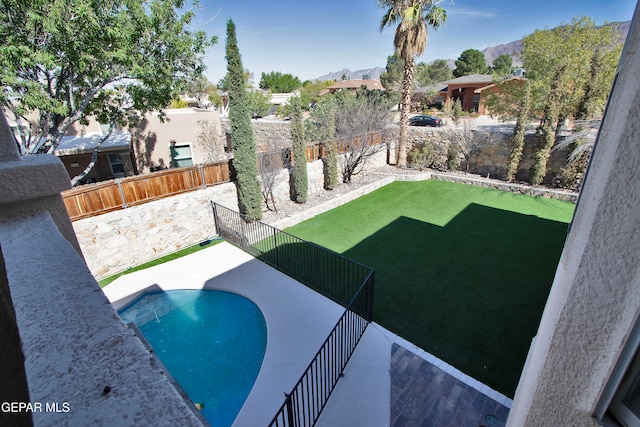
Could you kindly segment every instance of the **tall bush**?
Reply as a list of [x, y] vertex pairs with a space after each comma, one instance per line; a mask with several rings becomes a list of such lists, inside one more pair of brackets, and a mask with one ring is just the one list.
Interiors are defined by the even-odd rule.
[[325, 189], [332, 190], [338, 185], [338, 176], [337, 145], [335, 137], [335, 112], [333, 108], [329, 110], [328, 123], [328, 136], [325, 142], [325, 148], [326, 152], [325, 159]]
[[229, 117], [232, 145], [234, 152], [234, 160], [233, 164], [237, 172], [237, 191], [239, 210], [250, 219], [257, 220], [262, 218], [260, 185], [257, 179], [257, 170], [256, 145], [251, 122], [249, 102], [245, 88], [245, 77], [240, 54], [238, 49], [234, 23], [230, 19], [227, 24], [227, 32], [226, 55], [228, 64], [226, 77], [229, 91]]
[[294, 164], [293, 167], [293, 200], [298, 203], [306, 203], [308, 191], [308, 182], [306, 152], [306, 145], [304, 135], [304, 128], [302, 120], [302, 109], [299, 97], [294, 97], [291, 102], [292, 110], [291, 134], [292, 138], [292, 151]]

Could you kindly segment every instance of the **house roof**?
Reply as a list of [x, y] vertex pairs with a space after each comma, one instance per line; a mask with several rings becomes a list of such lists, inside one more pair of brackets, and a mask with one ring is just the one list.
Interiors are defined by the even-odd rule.
[[470, 75], [462, 76], [454, 79], [443, 82], [443, 84], [451, 85], [452, 84], [476, 84], [480, 83], [493, 84], [493, 75], [487, 74], [472, 74]]
[[[53, 154], [60, 156], [74, 155], [91, 153], [102, 139], [103, 134], [92, 134], [69, 136], [64, 136]], [[99, 152], [111, 152], [129, 150], [131, 149], [131, 134], [128, 132], [113, 133], [100, 147]]]
[[380, 81], [371, 79], [369, 80], [361, 80], [342, 80], [326, 88], [321, 91], [321, 95], [330, 92], [334, 92], [341, 89], [358, 89], [365, 85], [367, 90], [386, 90], [382, 85]]
[[438, 83], [427, 86], [423, 86], [415, 88], [413, 92], [416, 93], [424, 93], [435, 92], [437, 93], [443, 91], [447, 89], [447, 85], [443, 83]]

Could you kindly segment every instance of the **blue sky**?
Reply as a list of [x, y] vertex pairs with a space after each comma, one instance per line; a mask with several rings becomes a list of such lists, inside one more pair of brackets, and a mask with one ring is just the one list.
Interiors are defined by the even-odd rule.
[[[231, 18], [234, 22], [244, 68], [253, 72], [257, 87], [262, 72], [278, 71], [292, 74], [303, 80], [316, 78], [327, 73], [347, 68], [352, 71], [386, 65], [386, 58], [393, 53], [393, 29], [378, 31], [382, 13], [375, 0], [339, 0], [310, 1], [273, 0], [269, 1], [201, 0], [201, 8], [197, 11], [195, 23], [199, 28], [219, 37], [218, 44], [209, 49], [205, 59], [208, 69], [204, 74], [215, 84], [226, 74], [225, 48], [226, 22]], [[630, 20], [637, 2], [631, 0], [536, 0], [454, 0], [443, 0], [441, 4], [448, 12], [447, 23], [437, 31], [430, 30], [426, 51], [417, 61], [429, 62], [437, 58], [456, 59], [464, 49], [474, 48], [478, 50], [519, 39], [537, 29], [552, 28], [560, 24], [571, 22], [573, 17], [588, 15], [598, 24]]]

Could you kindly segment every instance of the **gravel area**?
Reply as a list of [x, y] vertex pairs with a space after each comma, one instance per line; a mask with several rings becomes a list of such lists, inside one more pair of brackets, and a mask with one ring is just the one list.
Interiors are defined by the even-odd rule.
[[276, 202], [278, 212], [270, 211], [263, 211], [263, 217], [262, 221], [271, 224], [286, 218], [295, 216], [339, 197], [345, 196], [358, 190], [367, 185], [380, 181], [393, 175], [403, 175], [418, 174], [422, 172], [412, 169], [406, 169], [402, 170], [390, 165], [386, 165], [382, 167], [366, 171], [352, 178], [352, 182], [348, 184], [341, 183], [331, 191], [323, 190], [309, 195], [306, 203], [302, 204], [295, 203], [289, 199], [278, 199]]

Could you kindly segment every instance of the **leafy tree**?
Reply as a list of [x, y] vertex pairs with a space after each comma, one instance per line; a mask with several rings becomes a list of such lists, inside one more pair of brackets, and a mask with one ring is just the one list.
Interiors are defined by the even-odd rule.
[[200, 75], [190, 79], [186, 83], [186, 94], [196, 99], [200, 108], [205, 107], [209, 98], [211, 94], [216, 92], [216, 87], [204, 76]]
[[421, 86], [428, 86], [449, 80], [453, 78], [453, 71], [449, 65], [447, 60], [443, 59], [437, 59], [428, 64], [421, 62], [416, 65], [416, 82]]
[[[324, 141], [331, 137], [331, 131], [335, 129], [335, 137], [339, 153], [343, 153], [340, 168], [343, 183], [350, 183], [353, 176], [357, 175], [365, 169], [369, 159], [386, 147], [381, 143], [387, 140], [388, 126], [391, 121], [390, 108], [393, 102], [389, 97], [379, 91], [369, 91], [365, 89], [360, 89], [354, 92], [350, 91], [341, 91], [324, 97], [311, 113], [312, 121], [316, 122], [320, 139]], [[331, 111], [334, 111], [335, 127], [331, 123]], [[378, 140], [379, 136], [383, 140]]]
[[485, 74], [489, 72], [489, 68], [486, 63], [484, 55], [481, 51], [474, 49], [468, 49], [463, 52], [455, 62], [456, 68], [453, 72], [454, 77], [459, 77], [474, 74]]
[[523, 152], [526, 129], [529, 117], [531, 106], [531, 90], [529, 81], [525, 81], [523, 85], [524, 90], [517, 111], [518, 113], [512, 141], [512, 146], [510, 152], [506, 174], [506, 180], [511, 182], [515, 179], [522, 156]]
[[[253, 88], [253, 86], [254, 74], [249, 71], [248, 69], [244, 69], [243, 74], [244, 74], [245, 86], [247, 88]], [[220, 79], [216, 86], [219, 90], [226, 91], [230, 90], [229, 89], [227, 81], [227, 75], [226, 75], [221, 79]]]
[[446, 21], [446, 12], [439, 4], [438, 0], [378, 0], [378, 6], [386, 11], [379, 26], [381, 31], [387, 26], [393, 26], [397, 25], [394, 40], [394, 44], [399, 56], [404, 62], [402, 97], [400, 113], [400, 138], [397, 151], [398, 155], [396, 163], [398, 167], [406, 168], [408, 134], [407, 130], [413, 84], [413, 79], [415, 68], [415, 57], [423, 53], [426, 47], [428, 35], [428, 26], [437, 29]]
[[399, 56], [397, 51], [392, 55], [387, 57], [386, 70], [381, 73], [380, 80], [385, 89], [391, 91], [400, 92], [402, 87], [404, 65], [404, 61]]
[[[523, 65], [532, 84], [532, 103], [534, 109], [542, 111], [542, 117], [538, 129], [539, 141], [534, 158], [531, 177], [532, 184], [540, 184], [546, 175], [546, 168], [551, 149], [555, 143], [558, 126], [563, 120], [577, 115], [587, 90], [591, 92], [597, 85], [602, 93], [608, 93], [615, 68], [614, 59], [620, 50], [616, 47], [620, 45], [619, 37], [612, 26], [595, 27], [594, 21], [587, 17], [573, 19], [571, 24], [558, 27], [551, 30], [538, 30], [523, 39], [523, 49], [522, 53]], [[614, 69], [606, 73], [608, 79], [593, 78], [599, 73], [592, 73], [592, 61], [594, 52], [600, 49], [614, 51], [608, 67]], [[604, 102], [605, 95], [598, 101], [598, 95], [591, 99], [596, 102]], [[584, 111], [594, 107], [582, 107]]]
[[263, 72], [259, 83], [259, 87], [264, 90], [268, 90], [274, 93], [291, 93], [302, 86], [300, 79], [290, 74], [284, 74], [280, 72], [271, 72], [267, 74]]
[[598, 31], [606, 33], [600, 39], [603, 45], [596, 48], [593, 52], [590, 61], [589, 77], [586, 82], [584, 90], [584, 94], [578, 105], [575, 118], [583, 120], [594, 118], [602, 115], [613, 80], [622, 49], [622, 44], [618, 42], [615, 46], [606, 45], [615, 39], [615, 35], [610, 34], [610, 30], [614, 28], [613, 26], [606, 26]]
[[293, 197], [295, 202], [300, 203], [306, 203], [308, 190], [308, 177], [307, 170], [306, 147], [304, 132], [304, 128], [302, 120], [302, 111], [299, 97], [295, 97], [291, 99], [292, 112], [291, 133], [292, 140], [293, 168]]
[[268, 114], [271, 106], [270, 99], [271, 101], [271, 94], [268, 92], [263, 92], [255, 90], [250, 90], [252, 91], [247, 91], [247, 97], [249, 104], [249, 108], [252, 116], [264, 116]]
[[326, 81], [318, 81], [314, 82], [310, 81], [306, 81], [300, 89], [301, 107], [302, 105], [303, 110], [307, 110], [314, 104], [318, 102], [321, 98], [320, 94], [322, 90], [336, 82], [333, 80], [328, 80]]
[[500, 54], [493, 62], [492, 72], [499, 76], [507, 76], [512, 74], [512, 57], [507, 54]]
[[236, 38], [235, 25], [231, 19], [227, 23], [226, 57], [227, 61], [227, 73], [226, 77], [229, 91], [229, 118], [232, 144], [234, 152], [234, 166], [237, 172], [237, 190], [239, 211], [251, 220], [257, 220], [262, 218], [261, 205], [261, 195], [260, 186], [257, 177], [257, 170], [256, 145], [251, 122], [249, 102], [245, 85], [246, 81]]
[[[49, 153], [55, 150], [70, 126], [77, 122], [86, 123], [90, 115], [113, 130], [117, 124], [123, 127], [135, 126], [144, 114], [151, 111], [162, 111], [172, 100], [183, 83], [200, 75], [204, 68], [202, 57], [206, 48], [216, 42], [216, 38], [210, 38], [202, 31], [194, 32], [189, 28], [195, 13], [184, 10], [185, 2], [181, 0], [124, 1], [120, 0], [37, 0], [31, 1], [8, 0], [0, 2], [0, 33], [2, 37], [2, 53], [0, 57], [0, 103], [22, 130], [19, 143], [22, 153]], [[30, 114], [37, 117], [33, 128], [27, 118]], [[90, 168], [96, 162], [99, 145], [95, 149]]]

